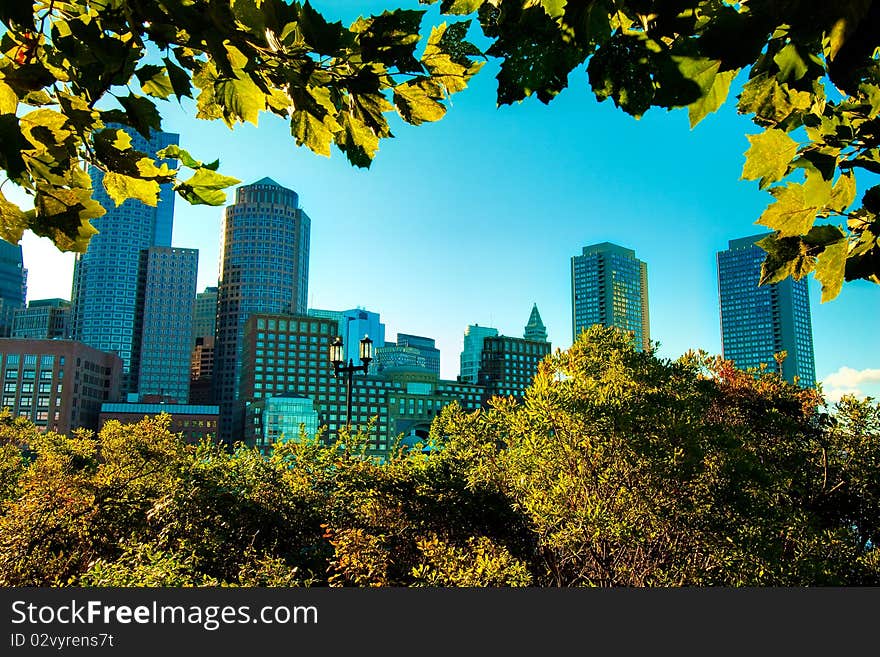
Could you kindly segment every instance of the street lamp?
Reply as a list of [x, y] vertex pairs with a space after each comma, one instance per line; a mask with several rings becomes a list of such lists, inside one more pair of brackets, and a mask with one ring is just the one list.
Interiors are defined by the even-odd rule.
[[362, 372], [367, 375], [369, 363], [373, 358], [373, 341], [366, 335], [359, 342], [359, 355], [362, 365], [354, 365], [350, 358], [348, 364], [344, 366], [344, 345], [341, 337], [337, 336], [330, 345], [329, 358], [334, 367], [334, 375], [338, 378], [343, 373], [347, 374], [346, 393], [347, 406], [346, 427], [350, 430], [352, 399], [351, 401], [352, 376], [354, 372]]

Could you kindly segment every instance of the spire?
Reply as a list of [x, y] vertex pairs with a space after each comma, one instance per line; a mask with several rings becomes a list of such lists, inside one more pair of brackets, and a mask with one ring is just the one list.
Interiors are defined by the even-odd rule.
[[524, 338], [530, 340], [542, 342], [547, 342], [547, 331], [541, 319], [536, 303], [533, 306], [527, 325], [525, 327]]

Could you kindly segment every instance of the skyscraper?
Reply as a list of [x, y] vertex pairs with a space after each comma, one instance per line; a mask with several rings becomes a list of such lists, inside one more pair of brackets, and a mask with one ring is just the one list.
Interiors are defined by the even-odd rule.
[[[99, 233], [91, 238], [87, 251], [75, 256], [72, 295], [72, 337], [98, 350], [118, 354], [123, 362], [123, 392], [134, 392], [133, 381], [137, 374], [131, 371], [132, 350], [135, 337], [136, 299], [141, 252], [152, 246], [170, 246], [173, 225], [174, 193], [170, 184], [162, 185], [157, 206], [151, 207], [131, 198], [117, 207], [103, 189], [103, 173], [94, 168], [90, 172], [96, 198], [107, 211], [105, 215], [91, 221]], [[132, 130], [127, 130], [132, 140], [132, 147], [152, 157], [165, 146], [178, 143], [178, 134], [158, 132], [148, 141]]]
[[26, 297], [26, 271], [23, 266], [22, 247], [18, 244], [13, 244], [4, 240], [0, 239], [0, 337], [9, 337], [12, 331], [13, 317], [16, 310], [24, 308]]
[[490, 327], [485, 327], [476, 324], [467, 326], [464, 334], [463, 343], [463, 349], [460, 355], [460, 372], [459, 379], [466, 382], [477, 383], [481, 360], [482, 351], [485, 338], [498, 335], [498, 329]]
[[191, 351], [193, 340], [193, 317], [198, 265], [198, 250], [173, 247], [151, 247], [141, 252], [136, 307], [136, 317], [131, 365], [132, 373], [131, 392], [137, 391], [138, 401], [148, 401], [152, 398], [179, 404], [186, 404], [189, 398]]
[[723, 357], [732, 361], [737, 368], [746, 369], [766, 365], [779, 372], [774, 355], [785, 351], [787, 356], [782, 363], [780, 374], [791, 382], [797, 376], [801, 386], [810, 387], [815, 386], [815, 369], [808, 286], [806, 278], [796, 281], [790, 277], [777, 284], [759, 285], [762, 265], [767, 253], [755, 243], [768, 235], [762, 234], [729, 241], [729, 249], [717, 253], [717, 259]]
[[21, 308], [16, 310], [13, 317], [12, 337], [17, 338], [42, 339], [70, 339], [70, 302], [62, 298], [45, 299], [31, 300], [26, 308]]
[[362, 338], [369, 337], [376, 347], [385, 345], [385, 324], [380, 321], [380, 314], [362, 309], [363, 308], [344, 310], [339, 321], [340, 331], [344, 346], [344, 358], [346, 363], [350, 360], [356, 364], [360, 363], [359, 352], [360, 348], [359, 343]]
[[205, 337], [214, 337], [216, 330], [216, 313], [218, 288], [209, 286], [202, 291], [196, 294], [194, 310], [193, 329], [194, 338]]
[[572, 316], [573, 340], [585, 329], [596, 324], [618, 328], [631, 334], [638, 349], [644, 349], [650, 345], [650, 335], [648, 301], [647, 264], [636, 258], [634, 251], [611, 243], [607, 242], [583, 247], [582, 254], [571, 258]]
[[221, 234], [213, 386], [215, 402], [221, 406], [220, 437], [224, 440], [234, 440], [241, 427], [243, 406], [237, 402], [241, 372], [241, 348], [246, 320], [253, 313], [283, 313], [306, 314], [310, 233], [310, 219], [300, 207], [297, 194], [267, 177], [236, 189], [236, 202], [224, 210]]

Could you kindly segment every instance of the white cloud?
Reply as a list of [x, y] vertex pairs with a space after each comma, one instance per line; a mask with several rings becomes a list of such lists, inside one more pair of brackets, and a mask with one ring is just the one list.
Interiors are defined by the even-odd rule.
[[865, 396], [861, 389], [865, 385], [880, 384], [880, 369], [870, 369], [856, 370], [845, 366], [823, 379], [823, 388], [826, 398], [830, 401], [837, 401], [842, 397], [849, 394], [859, 397]]

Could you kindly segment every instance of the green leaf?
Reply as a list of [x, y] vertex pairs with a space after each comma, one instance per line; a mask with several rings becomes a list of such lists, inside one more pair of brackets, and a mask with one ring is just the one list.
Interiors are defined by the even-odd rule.
[[29, 227], [33, 233], [50, 238], [60, 250], [84, 252], [87, 248], [91, 236], [98, 232], [89, 220], [105, 215], [106, 211], [100, 204], [92, 199], [92, 190], [83, 188], [67, 189], [42, 185], [37, 189], [34, 202], [35, 208], [29, 216]]
[[238, 179], [223, 175], [215, 171], [204, 168], [198, 168], [191, 177], [183, 182], [188, 185], [194, 187], [199, 187], [207, 189], [224, 189], [242, 182]]
[[815, 257], [810, 255], [799, 237], [789, 237], [781, 238], [774, 234], [759, 241], [757, 245], [768, 253], [763, 263], [759, 284], [763, 285], [777, 283], [789, 277], [799, 279], [811, 272], [815, 265]]
[[395, 87], [393, 97], [395, 105], [399, 113], [404, 120], [414, 125], [419, 125], [425, 122], [437, 121], [445, 115], [446, 109], [437, 99], [443, 92], [437, 89], [431, 89], [432, 81], [426, 78], [416, 81], [406, 82]]
[[772, 188], [769, 192], [777, 199], [761, 215], [756, 223], [766, 226], [779, 233], [779, 237], [788, 237], [799, 236], [807, 233], [813, 225], [819, 207], [807, 205], [806, 191], [802, 185], [795, 183], [789, 183], [788, 185]]
[[195, 171], [194, 175], [187, 180], [178, 182], [175, 189], [184, 199], [193, 204], [203, 204], [217, 206], [225, 204], [226, 200], [225, 188], [238, 184], [240, 180], [222, 175], [212, 170], [200, 168]]
[[204, 168], [209, 170], [216, 171], [219, 166], [219, 159], [209, 164], [205, 164], [191, 156], [189, 152], [180, 148], [177, 144], [172, 144], [156, 152], [157, 159], [175, 159], [180, 161], [183, 166], [194, 169]]
[[146, 65], [134, 72], [141, 84], [141, 89], [148, 95], [164, 99], [174, 93], [174, 89], [170, 79], [166, 71], [163, 67], [152, 65]]
[[547, 15], [553, 18], [558, 18], [564, 15], [567, 0], [526, 0], [525, 7], [534, 6], [539, 6], [543, 8]]
[[232, 127], [236, 121], [258, 124], [259, 112], [266, 108], [266, 95], [253, 81], [250, 77], [243, 73], [234, 79], [221, 79], [216, 82], [215, 95], [219, 103], [224, 109], [224, 119], [228, 126]]
[[776, 77], [781, 82], [787, 82], [799, 80], [808, 72], [808, 67], [794, 43], [789, 43], [780, 50], [773, 58], [780, 70]]
[[0, 114], [15, 114], [18, 103], [18, 97], [14, 90], [8, 85], [1, 81], [0, 82]]
[[136, 178], [113, 172], [107, 172], [103, 178], [103, 185], [107, 193], [117, 206], [121, 205], [124, 201], [132, 198], [138, 200], [147, 205], [155, 207], [157, 205], [160, 188], [159, 183], [154, 180], [147, 180]]
[[845, 172], [840, 175], [832, 190], [831, 199], [828, 207], [833, 210], [839, 212], [845, 212], [848, 207], [855, 201], [857, 191], [855, 177], [851, 172]]
[[822, 286], [822, 303], [832, 300], [838, 296], [842, 288], [849, 249], [848, 240], [843, 238], [827, 246], [818, 256], [815, 269], [815, 276]]
[[147, 98], [130, 94], [129, 96], [119, 97], [118, 100], [126, 112], [129, 124], [146, 139], [150, 140], [152, 130], [161, 130], [161, 118], [154, 103]]
[[759, 179], [759, 188], [764, 189], [771, 183], [781, 180], [786, 174], [789, 164], [797, 152], [798, 144], [783, 131], [776, 129], [769, 129], [755, 135], [747, 135], [751, 147], [745, 152], [746, 161], [742, 173], [742, 179], [751, 180]]
[[189, 73], [166, 57], [163, 59], [173, 92], [179, 101], [184, 97], [192, 98], [192, 87]]
[[379, 147], [379, 138], [369, 127], [351, 114], [343, 114], [342, 129], [336, 136], [337, 146], [342, 150], [353, 165], [365, 168], [369, 167], [375, 154]]
[[[335, 132], [338, 131], [338, 124], [329, 115], [323, 120], [304, 110], [296, 110], [291, 117], [291, 132], [299, 146], [305, 145], [315, 153], [329, 157], [331, 153], [330, 148]], [[337, 130], [330, 129], [335, 124]]]
[[690, 127], [693, 128], [709, 114], [715, 112], [726, 102], [731, 83], [735, 78], [739, 70], [719, 71], [714, 77], [711, 85], [701, 98], [688, 106]]
[[[472, 13], [478, 10], [485, 0], [443, 0], [441, 7], [441, 13], [446, 14], [463, 15]], [[433, 4], [436, 0], [432, 0]]]
[[24, 230], [28, 227], [28, 220], [26, 214], [15, 204], [8, 201], [0, 191], [0, 237], [8, 242], [15, 244], [19, 243], [22, 238]]

